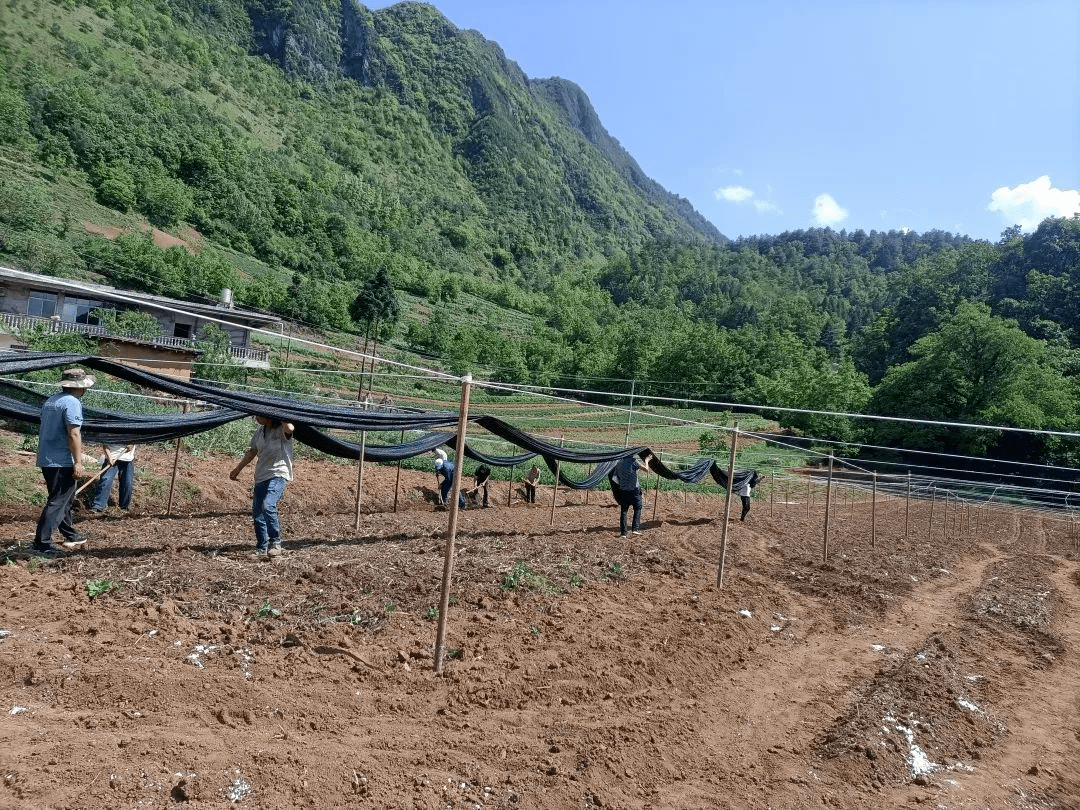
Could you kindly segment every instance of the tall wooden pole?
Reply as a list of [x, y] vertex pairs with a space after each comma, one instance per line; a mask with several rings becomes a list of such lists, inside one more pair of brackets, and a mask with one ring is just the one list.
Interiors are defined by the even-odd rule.
[[928, 541], [932, 540], [933, 521], [936, 501], [936, 486], [931, 487], [931, 506], [928, 527]]
[[556, 460], [555, 483], [553, 489], [553, 497], [549, 523], [549, 525], [553, 525], [558, 491], [561, 466], [561, 460]]
[[[659, 487], [660, 475], [658, 471], [656, 475], [656, 480], [654, 492], [654, 499], [652, 507], [652, 516], [655, 521]], [[662, 453], [658, 456], [658, 460], [662, 462]]]
[[[181, 438], [177, 437], [170, 485], [167, 502], [166, 516], [171, 515], [171, 511], [173, 503], [174, 492], [178, 468], [178, 460], [182, 442]], [[182, 413], [186, 414], [188, 409], [188, 404], [185, 400], [181, 407]]]
[[872, 544], [872, 548], [876, 548], [876, 507], [877, 485], [877, 474], [875, 470], [872, 474], [872, 528], [871, 536]]
[[635, 388], [635, 381], [632, 380], [629, 407], [629, 412], [624, 443], [624, 448], [628, 446], [633, 413], [634, 392]]
[[806, 517], [808, 521], [810, 517], [811, 503], [811, 484], [809, 480], [807, 480], [806, 489]]
[[828, 550], [831, 508], [831, 499], [834, 458], [832, 452], [829, 455], [827, 484], [825, 506], [824, 534], [823, 541], [823, 561], [827, 561], [828, 557]]
[[776, 476], [775, 472], [771, 473], [772, 483], [770, 489], [770, 517], [774, 517], [775, 498]]
[[462, 379], [462, 389], [455, 449], [455, 468], [450, 495], [449, 518], [444, 556], [444, 566], [441, 590], [437, 635], [434, 653], [434, 669], [436, 673], [441, 673], [443, 666], [446, 625], [454, 560], [454, 545], [456, 538], [459, 508], [458, 503], [467, 423], [471, 383], [472, 377], [467, 373]]
[[723, 583], [730, 509], [732, 492], [734, 483], [733, 479], [738, 437], [739, 433], [737, 420], [733, 429], [728, 471], [721, 544], [721, 552], [717, 574], [717, 587], [722, 589]]
[[[398, 510], [398, 499], [400, 488], [400, 479], [402, 463], [402, 459], [399, 459], [397, 463], [397, 468], [395, 484], [394, 505], [393, 510], [395, 514]], [[401, 444], [404, 444], [404, 437], [405, 431], [401, 430]]]
[[364, 470], [364, 457], [366, 449], [366, 431], [361, 431], [361, 441], [358, 462], [355, 513], [354, 531], [359, 531], [360, 527], [360, 507], [362, 495], [362, 491]]
[[514, 482], [514, 471], [516, 465], [512, 465], [510, 469], [508, 491], [507, 502], [507, 506], [511, 506], [512, 494], [512, 490]]
[[906, 495], [905, 519], [904, 540], [906, 541], [908, 537], [910, 513], [911, 491], [911, 473], [907, 472]]

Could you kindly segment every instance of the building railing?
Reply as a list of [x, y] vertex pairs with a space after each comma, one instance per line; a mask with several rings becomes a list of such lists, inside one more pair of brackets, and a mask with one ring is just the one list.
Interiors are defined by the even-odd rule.
[[[94, 337], [114, 337], [123, 339], [144, 341], [160, 347], [197, 350], [200, 346], [192, 339], [160, 335], [150, 338], [132, 333], [110, 332], [105, 326], [66, 322], [59, 319], [0, 312], [0, 323], [16, 331], [37, 325], [52, 333], [76, 333]], [[233, 359], [241, 362], [268, 363], [270, 351], [268, 348], [233, 346], [229, 347]]]

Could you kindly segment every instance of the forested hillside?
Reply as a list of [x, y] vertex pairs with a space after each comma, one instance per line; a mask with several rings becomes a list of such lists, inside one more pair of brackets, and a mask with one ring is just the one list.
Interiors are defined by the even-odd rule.
[[[567, 78], [531, 78], [481, 33], [458, 30], [432, 6], [411, 2], [374, 12], [350, 0], [64, 0], [4, 0], [0, 19], [0, 259], [32, 271], [85, 277], [176, 296], [217, 296], [222, 286], [233, 289], [238, 302], [323, 328], [359, 332], [372, 329], [455, 370], [508, 381], [625, 392], [634, 379], [637, 392], [825, 411], [857, 411], [1063, 430], [1077, 424], [1080, 314], [1080, 220], [1048, 220], [1032, 235], [1009, 230], [996, 245], [946, 233], [804, 231], [729, 241], [687, 203], [650, 179], [599, 120], [584, 90]], [[939, 430], [903, 431], [835, 417], [782, 413], [779, 421], [819, 438], [847, 438], [1077, 464], [1075, 443]], [[422, 316], [371, 307], [386, 300], [387, 285], [420, 298]], [[139, 231], [148, 224], [178, 235], [191, 247], [161, 250]], [[497, 305], [480, 309], [462, 304], [465, 295]], [[112, 240], [91, 233], [110, 229], [123, 233]]]

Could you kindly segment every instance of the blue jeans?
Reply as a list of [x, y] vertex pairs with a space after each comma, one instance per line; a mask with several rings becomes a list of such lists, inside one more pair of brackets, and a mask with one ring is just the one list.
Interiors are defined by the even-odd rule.
[[281, 540], [280, 524], [278, 518], [277, 506], [285, 490], [287, 481], [281, 477], [274, 477], [255, 484], [253, 494], [252, 514], [255, 531], [257, 550], [266, 551], [270, 545], [280, 546]]
[[[440, 492], [442, 503], [447, 506], [453, 483], [452, 478], [447, 477], [443, 479], [440, 485]], [[459, 491], [458, 500], [459, 508], [465, 508], [465, 501], [464, 494]]]
[[121, 509], [127, 510], [130, 506], [135, 475], [135, 466], [134, 461], [119, 461], [111, 466], [107, 466], [101, 476], [98, 490], [91, 507], [98, 511], [104, 511], [107, 507], [113, 481], [119, 473], [119, 483], [118, 504]]

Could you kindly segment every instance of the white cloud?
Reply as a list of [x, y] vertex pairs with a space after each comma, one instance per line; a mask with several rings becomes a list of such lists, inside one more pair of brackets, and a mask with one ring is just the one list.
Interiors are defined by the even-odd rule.
[[743, 186], [726, 186], [716, 190], [715, 195], [717, 199], [727, 200], [726, 201], [739, 203], [744, 202], [752, 198], [754, 194], [752, 190]]
[[1052, 186], [1048, 175], [1044, 175], [1028, 183], [1019, 185], [1014, 188], [1000, 187], [992, 193], [988, 210], [999, 213], [1006, 225], [1019, 224], [1023, 230], [1034, 230], [1046, 217], [1068, 217], [1080, 212], [1080, 191], [1057, 189]]
[[822, 193], [815, 199], [812, 211], [814, 222], [818, 225], [824, 227], [830, 227], [841, 224], [848, 216], [848, 211], [840, 207], [836, 201], [828, 193]]
[[753, 205], [756, 211], [760, 213], [782, 213], [781, 209], [776, 205], [770, 202], [763, 200], [754, 200]]

